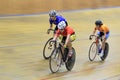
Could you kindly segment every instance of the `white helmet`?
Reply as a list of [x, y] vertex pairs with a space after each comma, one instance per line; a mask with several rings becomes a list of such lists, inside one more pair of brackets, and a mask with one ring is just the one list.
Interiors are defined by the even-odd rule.
[[64, 29], [66, 27], [66, 23], [63, 21], [61, 21], [58, 25], [58, 29]]

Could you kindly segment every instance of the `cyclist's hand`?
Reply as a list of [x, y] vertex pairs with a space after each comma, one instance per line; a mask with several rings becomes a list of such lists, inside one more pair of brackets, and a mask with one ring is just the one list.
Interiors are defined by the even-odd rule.
[[67, 47], [64, 43], [63, 47], [66, 48]]
[[49, 42], [56, 43], [56, 40], [52, 40]]
[[92, 40], [92, 36], [90, 34], [89, 39], [90, 40]]
[[50, 29], [48, 29], [47, 32], [48, 35], [50, 33]]

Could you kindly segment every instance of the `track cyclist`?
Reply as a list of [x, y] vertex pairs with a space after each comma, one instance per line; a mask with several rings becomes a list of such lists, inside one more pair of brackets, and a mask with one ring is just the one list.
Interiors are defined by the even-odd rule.
[[56, 25], [55, 29], [54, 30], [54, 35], [55, 33], [58, 28], [59, 27], [57, 27], [59, 22], [64, 21], [66, 24], [67, 26], [68, 24], [66, 20], [63, 16], [59, 15], [58, 15], [57, 11], [53, 10], [52, 9], [49, 13], [50, 18], [49, 19], [50, 27], [47, 31], [48, 35], [50, 33], [50, 29], [52, 29], [54, 23], [54, 25]]
[[93, 35], [97, 32], [95, 31], [98, 31], [97, 35], [100, 37], [102, 37], [102, 47], [103, 48], [99, 49], [99, 54], [101, 58], [104, 54], [105, 44], [106, 41], [109, 37], [110, 32], [108, 27], [106, 25], [105, 26], [101, 20], [96, 20], [95, 22], [95, 26], [97, 27], [94, 28]]
[[60, 36], [58, 35], [62, 35], [63, 36], [62, 41], [64, 43], [63, 47], [66, 48], [67, 46], [69, 50], [68, 53], [68, 57], [71, 57], [73, 53], [72, 50], [72, 41], [74, 41], [76, 37], [75, 32], [70, 26], [66, 25], [65, 21], [61, 21], [58, 25], [58, 29], [55, 34], [53, 38], [53, 42], [54, 41]]

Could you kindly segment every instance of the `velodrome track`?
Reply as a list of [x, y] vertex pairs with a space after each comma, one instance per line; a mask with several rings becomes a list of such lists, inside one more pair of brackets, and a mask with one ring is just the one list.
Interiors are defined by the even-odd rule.
[[[0, 20], [0, 80], [120, 80], [120, 28], [120, 8], [107, 8], [105, 9], [101, 9], [87, 10], [68, 12], [63, 12], [59, 13], [62, 14], [67, 20], [70, 26], [73, 27], [76, 33], [77, 37], [76, 36], [76, 41], [73, 42], [73, 47], [75, 48], [76, 52], [76, 62], [74, 67], [72, 71], [67, 71], [64, 66], [62, 67], [58, 73], [52, 74], [51, 73], [49, 67], [48, 60], [44, 60], [43, 55], [42, 57], [42, 52], [45, 42], [53, 35], [51, 34], [49, 35], [45, 33], [49, 27], [48, 18], [49, 18], [48, 14], [43, 14], [27, 16], [17, 16], [1, 17]], [[99, 59], [93, 62], [90, 62], [88, 58], [88, 53], [89, 47], [92, 42], [93, 41], [89, 41], [89, 36], [92, 32], [94, 27], [94, 21], [98, 19], [102, 19], [105, 24], [109, 26], [110, 32], [110, 36], [108, 40], [109, 46], [110, 44], [110, 49], [109, 54], [107, 58], [104, 62], [99, 61]]]

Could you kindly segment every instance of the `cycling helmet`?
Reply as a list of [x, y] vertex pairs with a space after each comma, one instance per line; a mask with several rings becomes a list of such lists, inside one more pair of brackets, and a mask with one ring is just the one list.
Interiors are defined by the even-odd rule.
[[57, 14], [58, 13], [54, 10], [52, 10], [49, 12], [49, 16], [56, 16]]
[[100, 20], [98, 20], [94, 22], [96, 23], [94, 24], [99, 25], [103, 25], [102, 21]]
[[61, 21], [58, 25], [58, 29], [64, 29], [66, 27], [66, 23], [63, 21]]

